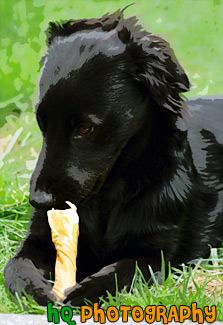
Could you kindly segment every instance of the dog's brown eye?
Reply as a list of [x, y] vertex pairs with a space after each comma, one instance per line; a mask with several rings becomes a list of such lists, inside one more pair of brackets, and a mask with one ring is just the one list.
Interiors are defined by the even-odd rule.
[[86, 125], [80, 125], [78, 128], [78, 133], [81, 135], [85, 135], [91, 132], [93, 128], [93, 127]]

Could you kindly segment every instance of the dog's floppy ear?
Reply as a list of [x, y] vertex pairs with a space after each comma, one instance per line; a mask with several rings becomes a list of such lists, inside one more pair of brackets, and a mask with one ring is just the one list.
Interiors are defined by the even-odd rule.
[[151, 34], [142, 38], [138, 44], [139, 49], [138, 51], [138, 57], [135, 57], [137, 67], [136, 78], [140, 81], [145, 83], [149, 91], [150, 95], [159, 105], [167, 108], [175, 112], [177, 112], [181, 106], [182, 101], [180, 94], [189, 90], [190, 86], [190, 83], [187, 76], [175, 56], [174, 52], [170, 47], [168, 43], [159, 37]]
[[163, 106], [175, 112], [178, 111], [182, 101], [180, 95], [183, 92], [189, 91], [190, 83], [186, 74], [176, 58], [174, 53], [167, 42], [156, 36], [150, 36], [150, 37], [142, 39], [142, 48], [145, 55], [144, 58], [140, 58], [140, 66], [141, 71], [139, 71], [138, 76], [139, 79], [144, 80], [151, 96], [160, 106]]
[[119, 37], [127, 46], [127, 50], [133, 59], [136, 68], [134, 78], [145, 85], [148, 90], [150, 95], [157, 104], [167, 108], [175, 112], [179, 111], [182, 104], [182, 100], [180, 94], [189, 90], [190, 86], [190, 83], [187, 76], [175, 56], [174, 52], [170, 47], [169, 43], [157, 35], [142, 30], [142, 26], [136, 24], [137, 20], [135, 16], [125, 20], [122, 28], [119, 32]]

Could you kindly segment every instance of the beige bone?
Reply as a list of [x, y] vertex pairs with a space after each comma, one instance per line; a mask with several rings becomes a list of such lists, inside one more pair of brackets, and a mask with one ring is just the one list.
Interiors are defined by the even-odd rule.
[[47, 212], [48, 217], [48, 221], [51, 229], [52, 240], [55, 246], [57, 253], [56, 257], [55, 270], [55, 282], [53, 287], [53, 291], [56, 295], [58, 300], [61, 300], [63, 298], [65, 290], [75, 285], [76, 283], [76, 264], [77, 250], [79, 230], [79, 218], [76, 209], [75, 205], [67, 201], [66, 203], [70, 206], [70, 209], [62, 210], [57, 210], [52, 209]]

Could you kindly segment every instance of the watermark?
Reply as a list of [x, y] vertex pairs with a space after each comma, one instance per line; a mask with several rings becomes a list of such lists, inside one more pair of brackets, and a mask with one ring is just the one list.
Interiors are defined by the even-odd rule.
[[[107, 320], [111, 322], [115, 322], [119, 320], [123, 322], [128, 322], [129, 318], [132, 318], [136, 322], [147, 322], [149, 325], [155, 322], [162, 322], [163, 324], [167, 324], [173, 321], [183, 323], [186, 319], [190, 319], [192, 322], [196, 322], [203, 325], [204, 321], [208, 323], [213, 323], [216, 319], [216, 306], [206, 306], [203, 308], [198, 308], [196, 303], [192, 303], [190, 307], [182, 305], [177, 308], [177, 306], [173, 305], [167, 310], [166, 306], [158, 305], [149, 305], [144, 308], [137, 306], [132, 307], [126, 305], [122, 305], [118, 308], [114, 306], [111, 306], [104, 310], [98, 306], [98, 303], [94, 303], [93, 307], [87, 306], [81, 306], [80, 323], [84, 323], [88, 320], [92, 319], [95, 323], [104, 324]], [[75, 325], [76, 321], [72, 320], [73, 316], [73, 311], [71, 307], [66, 306], [62, 307], [60, 311], [56, 308], [54, 308], [52, 303], [48, 303], [47, 308], [47, 321], [55, 324], [59, 324], [61, 320], [70, 325]]]

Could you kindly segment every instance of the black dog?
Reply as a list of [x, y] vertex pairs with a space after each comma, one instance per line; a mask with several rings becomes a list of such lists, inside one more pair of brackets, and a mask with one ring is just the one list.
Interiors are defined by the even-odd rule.
[[150, 277], [148, 265], [156, 272], [161, 269], [161, 249], [164, 253], [165, 261], [177, 265], [202, 257], [209, 257], [210, 246], [219, 247], [223, 241], [222, 184], [223, 149], [222, 144], [222, 98], [183, 100], [180, 94], [189, 90], [189, 81], [168, 43], [156, 35], [143, 31], [135, 18], [123, 19], [123, 11], [97, 19], [70, 21], [61, 24], [51, 23], [48, 32], [48, 52], [44, 59], [40, 83], [40, 93], [36, 113], [38, 123], [43, 135], [43, 145], [36, 168], [31, 178], [30, 201], [34, 209], [28, 234], [14, 258], [9, 261], [5, 268], [5, 285], [13, 294], [26, 292], [42, 305], [55, 299], [49, 279], [54, 279], [55, 249], [51, 239], [51, 233], [47, 220], [46, 211], [52, 207], [62, 209], [66, 208], [65, 201], [69, 200], [77, 205], [80, 221], [80, 232], [77, 265], [77, 285], [68, 291], [63, 303], [70, 305], [83, 305], [85, 297], [95, 303], [107, 291], [115, 293], [115, 273], [117, 277], [119, 290], [130, 285], [134, 274], [136, 260], [147, 281]]

